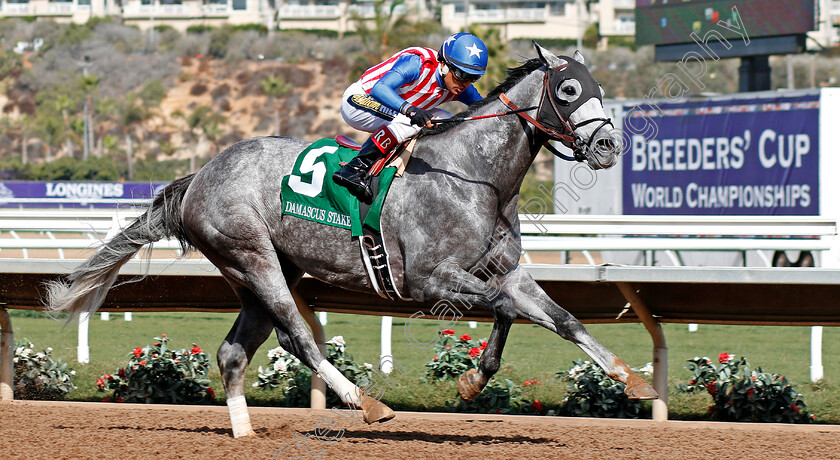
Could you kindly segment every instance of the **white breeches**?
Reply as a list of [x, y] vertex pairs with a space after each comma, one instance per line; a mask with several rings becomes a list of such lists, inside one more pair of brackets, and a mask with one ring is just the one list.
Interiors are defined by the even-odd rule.
[[[422, 128], [411, 124], [407, 116], [383, 106], [377, 110], [362, 108], [350, 102], [350, 98], [355, 95], [369, 97], [362, 88], [361, 83], [356, 82], [349, 86], [342, 97], [341, 112], [343, 119], [352, 127], [358, 130], [371, 133], [386, 125], [396, 138], [397, 142], [401, 142], [417, 134]], [[431, 110], [436, 118], [450, 118], [452, 114], [443, 109], [433, 108]]]

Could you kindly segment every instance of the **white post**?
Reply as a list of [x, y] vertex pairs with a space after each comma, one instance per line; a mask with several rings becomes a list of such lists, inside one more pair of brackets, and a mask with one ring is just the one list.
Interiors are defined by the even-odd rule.
[[322, 326], [323, 325], [327, 325], [328, 320], [327, 313], [322, 311], [323, 312], [319, 312], [319, 320]]
[[14, 336], [10, 317], [4, 307], [0, 305], [0, 401], [11, 401], [14, 397], [14, 368], [13, 364], [14, 356]]
[[691, 332], [696, 332], [698, 329], [698, 324], [694, 323], [689, 323], [688, 326], [688, 331]]
[[468, 324], [469, 328], [472, 329], [476, 329], [477, 327], [477, 322], [475, 321], [469, 321]]
[[82, 312], [79, 317], [78, 341], [77, 358], [78, 363], [89, 363], [90, 360], [89, 355], [89, 346], [88, 337], [90, 313], [88, 312]]
[[128, 322], [132, 321], [133, 317], [132, 312], [125, 312], [124, 315], [124, 321]]
[[110, 319], [110, 313], [108, 312], [102, 312], [101, 315], [101, 320], [104, 321], [109, 321]]
[[823, 378], [824, 372], [822, 361], [822, 344], [823, 326], [811, 326], [811, 356], [810, 377], [812, 382], [815, 382]]
[[381, 324], [381, 344], [380, 369], [387, 374], [391, 373], [393, 366], [393, 359], [391, 346], [392, 336], [392, 316], [383, 316]]

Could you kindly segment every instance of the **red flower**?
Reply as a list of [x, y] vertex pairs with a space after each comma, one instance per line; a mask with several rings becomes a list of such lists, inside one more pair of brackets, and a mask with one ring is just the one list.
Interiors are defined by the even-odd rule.
[[213, 389], [211, 388], [207, 388], [206, 392], [211, 398], [215, 398], [215, 393]]
[[475, 358], [479, 356], [481, 352], [481, 350], [477, 347], [472, 347], [468, 352], [468, 353], [471, 358]]
[[436, 355], [433, 359], [434, 361], [438, 361], [439, 357], [437, 356]]
[[191, 349], [191, 353], [194, 354], [198, 354], [203, 352], [199, 346], [195, 346]]
[[750, 378], [754, 381], [755, 381], [757, 380], [757, 376], [753, 376]]
[[798, 413], [800, 410], [799, 406], [794, 403], [793, 402], [790, 406], [793, 411]]
[[448, 329], [447, 329], [443, 331], [443, 335], [450, 335], [454, 336], [454, 330]]
[[539, 412], [543, 412], [543, 408], [539, 400], [534, 400], [534, 402], [530, 405], [533, 407]]
[[460, 337], [460, 340], [464, 341], [468, 341], [472, 339], [471, 338], [469, 335], [465, 334]]
[[145, 360], [140, 361], [138, 364], [140, 365], [144, 365], [148, 362]]
[[748, 397], [752, 397], [754, 393], [754, 388], [750, 388], [748, 389], [747, 389], [746, 393]]
[[447, 350], [451, 349], [451, 346], [447, 346], [449, 345], [445, 346], [446, 351]]
[[105, 373], [107, 374], [104, 374], [103, 378], [110, 381], [111, 380], [113, 380], [113, 377], [109, 374]]
[[105, 383], [103, 379], [104, 378], [98, 378], [96, 381], [96, 385], [99, 389], [104, 390]]
[[140, 357], [142, 354], [142, 348], [138, 347], [136, 348], [135, 348], [133, 352], [135, 357]]
[[707, 389], [710, 395], [714, 395], [716, 392], [716, 388], [714, 383], [710, 383], [707, 385]]
[[719, 362], [722, 364], [727, 363], [730, 361], [731, 357], [732, 356], [728, 353], [720, 353], [719, 356]]
[[103, 399], [102, 402], [110, 402], [111, 400], [111, 399], [107, 397]]
[[696, 383], [696, 382], [693, 378], [691, 381], [690, 379], [690, 384], [692, 385]]
[[125, 370], [122, 368], [120, 368], [118, 372], [118, 376], [121, 378], [125, 379]]
[[167, 334], [162, 334], [162, 338], [166, 338], [167, 336]]
[[527, 386], [531, 385], [531, 382], [527, 381], [526, 381], [524, 382], [523, 382], [522, 386]]
[[118, 397], [116, 401], [116, 402], [120, 403], [124, 402], [124, 399], [122, 397]]
[[160, 343], [155, 343], [154, 346], [159, 346], [162, 344]]
[[480, 345], [481, 350], [483, 350], [485, 349], [487, 345], [487, 341], [482, 341]]

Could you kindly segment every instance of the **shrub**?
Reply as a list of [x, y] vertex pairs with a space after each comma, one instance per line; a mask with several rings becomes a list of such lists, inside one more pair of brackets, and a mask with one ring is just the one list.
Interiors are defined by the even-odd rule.
[[458, 412], [508, 414], [543, 414], [543, 407], [539, 400], [530, 401], [524, 397], [524, 388], [517, 385], [510, 379], [491, 379], [484, 389], [469, 403], [460, 398], [457, 403], [448, 401], [446, 405]]
[[451, 379], [456, 379], [468, 370], [478, 368], [480, 356], [487, 344], [486, 339], [476, 340], [465, 334], [456, 340], [454, 330], [443, 330], [442, 340], [435, 345], [435, 355], [433, 359], [425, 364], [426, 370], [424, 380], [435, 381], [441, 381]]
[[733, 421], [803, 423], [813, 423], [815, 416], [807, 411], [807, 407], [800, 394], [795, 391], [784, 375], [765, 373], [760, 367], [752, 371], [744, 357], [734, 361], [729, 353], [721, 353], [718, 358], [719, 364], [714, 365], [708, 357], [690, 359], [686, 368], [693, 373], [688, 385], [679, 385], [679, 390], [686, 392], [706, 391], [712, 396], [714, 404], [708, 408], [712, 418]]
[[137, 347], [129, 355], [129, 361], [126, 367], [117, 370], [116, 375], [106, 374], [97, 379], [96, 384], [100, 391], [113, 390], [113, 395], [103, 400], [107, 401], [180, 404], [208, 402], [216, 398], [214, 392], [209, 386], [210, 381], [207, 377], [211, 364], [208, 356], [195, 343], [191, 349], [171, 350], [168, 346], [169, 338], [164, 334], [160, 337], [154, 337], [155, 343], [144, 347]]
[[[567, 382], [567, 395], [562, 402], [560, 408], [560, 413], [564, 415], [609, 418], [639, 418], [642, 406], [641, 401], [629, 399], [624, 392], [625, 384], [611, 379], [601, 367], [588, 361], [576, 360], [568, 371], [557, 372], [557, 377]], [[648, 373], [649, 363], [641, 372]]]
[[23, 399], [52, 400], [63, 399], [66, 394], [76, 388], [73, 384], [72, 379], [75, 374], [74, 370], [68, 370], [68, 365], [59, 358], [54, 358], [52, 354], [53, 349], [49, 347], [39, 352], [34, 352], [34, 344], [25, 338], [23, 342], [16, 343], [14, 353], [13, 363], [14, 371], [14, 386], [16, 397]]
[[[268, 351], [269, 367], [265, 368], [258, 366], [258, 381], [251, 386], [266, 389], [281, 389], [283, 396], [282, 403], [288, 407], [310, 407], [311, 378], [312, 374], [311, 370], [296, 358], [280, 347]], [[346, 351], [346, 344], [342, 336], [335, 336], [326, 343], [326, 359], [348, 379], [362, 389], [369, 387], [374, 383], [373, 365], [368, 363], [361, 365], [356, 364], [352, 356]], [[340, 407], [344, 405], [338, 396], [332, 391], [327, 392], [327, 407]]]

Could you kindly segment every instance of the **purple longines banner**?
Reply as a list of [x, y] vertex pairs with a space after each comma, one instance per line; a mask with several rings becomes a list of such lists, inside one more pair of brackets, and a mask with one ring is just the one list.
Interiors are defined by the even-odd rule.
[[54, 207], [60, 204], [65, 207], [93, 206], [98, 207], [116, 207], [119, 201], [130, 200], [147, 200], [152, 198], [168, 183], [131, 183], [109, 182], [41, 182], [8, 181], [0, 183], [0, 207]]
[[625, 107], [624, 133], [640, 133], [627, 136], [623, 162], [623, 213], [638, 215], [819, 215], [819, 132], [818, 128], [819, 95], [765, 99], [743, 99], [697, 103], [663, 104], [658, 108], [648, 105]]

